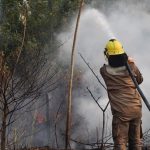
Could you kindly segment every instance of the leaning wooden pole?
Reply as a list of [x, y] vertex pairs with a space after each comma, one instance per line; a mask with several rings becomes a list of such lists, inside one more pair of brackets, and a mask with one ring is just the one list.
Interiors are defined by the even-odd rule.
[[71, 60], [70, 72], [69, 85], [68, 95], [67, 108], [67, 114], [66, 129], [66, 134], [65, 145], [65, 149], [68, 150], [68, 148], [70, 145], [70, 135], [71, 123], [72, 107], [72, 88], [73, 82], [74, 68], [74, 64], [75, 52], [75, 48], [77, 36], [78, 29], [81, 13], [82, 8], [84, 1], [85, 0], [81, 0], [80, 3], [80, 5], [77, 19], [76, 24], [74, 35], [73, 43], [72, 47]]

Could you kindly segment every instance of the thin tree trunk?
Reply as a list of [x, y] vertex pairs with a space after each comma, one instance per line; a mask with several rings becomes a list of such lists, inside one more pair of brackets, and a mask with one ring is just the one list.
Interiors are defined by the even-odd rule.
[[48, 6], [51, 11], [52, 9], [52, 0], [48, 0]]
[[46, 113], [47, 127], [47, 136], [48, 146], [50, 146], [50, 133], [51, 135], [50, 131], [51, 133], [50, 126], [50, 111], [49, 100], [48, 93], [46, 93]]
[[104, 148], [104, 140], [105, 128], [105, 111], [103, 111], [103, 124], [102, 131], [102, 135], [101, 148], [103, 150]]
[[8, 106], [4, 105], [4, 109], [3, 114], [4, 112], [3, 116], [2, 121], [1, 136], [1, 150], [5, 150], [6, 142], [6, 127], [7, 113], [7, 107]]
[[70, 137], [71, 123], [72, 103], [72, 91], [73, 83], [74, 67], [75, 51], [76, 41], [78, 28], [81, 14], [82, 7], [84, 2], [84, 0], [80, 0], [80, 6], [77, 19], [76, 24], [76, 26], [74, 34], [72, 49], [71, 58], [70, 74], [69, 87], [68, 95], [67, 108], [67, 113], [66, 128], [66, 134], [65, 145], [65, 149], [68, 150], [68, 146], [70, 146]]

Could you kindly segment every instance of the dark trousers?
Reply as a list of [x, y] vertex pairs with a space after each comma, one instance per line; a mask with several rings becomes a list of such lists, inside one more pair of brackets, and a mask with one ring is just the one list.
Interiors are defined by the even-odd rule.
[[123, 121], [121, 120], [117, 117], [113, 116], [112, 127], [112, 134], [114, 142], [114, 150], [126, 150], [127, 146], [128, 143], [129, 150], [142, 150], [142, 146], [141, 129], [141, 117], [132, 119], [129, 121]]

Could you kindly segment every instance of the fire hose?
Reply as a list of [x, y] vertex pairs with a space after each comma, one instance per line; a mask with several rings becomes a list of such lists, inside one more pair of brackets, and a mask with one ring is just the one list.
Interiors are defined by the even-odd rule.
[[137, 81], [134, 76], [132, 72], [129, 64], [128, 63], [127, 61], [126, 66], [126, 67], [133, 82], [136, 88], [143, 100], [149, 111], [150, 111], [150, 105], [147, 99], [144, 95], [140, 87], [139, 86]]

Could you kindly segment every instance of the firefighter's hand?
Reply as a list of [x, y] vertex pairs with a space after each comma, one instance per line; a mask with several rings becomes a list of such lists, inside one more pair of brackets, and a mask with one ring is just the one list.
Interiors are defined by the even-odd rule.
[[135, 61], [132, 57], [128, 57], [128, 63], [135, 63]]

